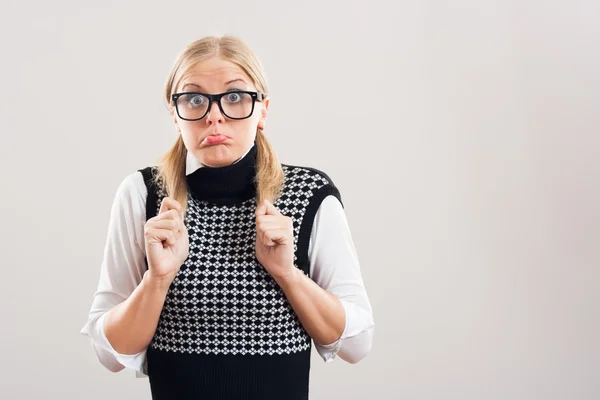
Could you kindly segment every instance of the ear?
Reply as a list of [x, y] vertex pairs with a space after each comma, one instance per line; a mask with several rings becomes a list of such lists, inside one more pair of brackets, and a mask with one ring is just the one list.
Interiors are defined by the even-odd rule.
[[261, 117], [258, 123], [258, 128], [262, 130], [264, 130], [266, 125], [266, 120], [270, 101], [269, 98], [265, 98], [262, 102]]

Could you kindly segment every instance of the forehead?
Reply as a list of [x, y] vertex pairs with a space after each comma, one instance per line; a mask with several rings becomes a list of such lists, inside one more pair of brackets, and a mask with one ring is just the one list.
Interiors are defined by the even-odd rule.
[[247, 85], [251, 84], [251, 81], [247, 74], [236, 64], [226, 60], [216, 57], [199, 62], [194, 65], [186, 72], [181, 81], [179, 86], [182, 87], [187, 84], [194, 84], [202, 86], [207, 86], [222, 85], [229, 81], [236, 79], [242, 79]]

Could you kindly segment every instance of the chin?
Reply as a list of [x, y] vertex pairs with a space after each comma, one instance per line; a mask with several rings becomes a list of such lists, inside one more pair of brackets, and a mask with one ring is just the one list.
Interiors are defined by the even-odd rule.
[[231, 150], [228, 146], [221, 144], [223, 145], [219, 145], [207, 146], [200, 150], [200, 159], [203, 164], [210, 167], [220, 167], [229, 165], [233, 163], [238, 157], [232, 154]]

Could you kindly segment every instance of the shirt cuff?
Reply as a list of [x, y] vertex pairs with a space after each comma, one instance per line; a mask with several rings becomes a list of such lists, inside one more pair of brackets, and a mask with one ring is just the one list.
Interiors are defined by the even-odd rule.
[[[368, 331], [374, 327], [373, 317], [371, 313], [358, 307], [354, 304], [340, 298], [346, 316], [344, 329], [339, 339], [333, 343], [327, 344], [319, 344], [315, 343], [315, 348], [326, 363], [332, 362], [337, 356], [344, 346], [345, 351], [352, 352], [353, 349], [345, 349], [348, 345], [364, 347], [363, 344], [354, 342], [352, 343], [345, 340], [361, 335], [364, 332]], [[372, 341], [372, 335], [366, 335], [364, 340]], [[370, 345], [366, 347], [370, 348]]]
[[105, 323], [107, 313], [103, 313], [94, 323], [89, 323], [82, 329], [81, 333], [91, 338], [96, 349], [98, 356], [106, 352], [111, 353], [118, 363], [125, 367], [136, 371], [136, 376], [139, 377], [147, 376], [146, 359], [146, 349], [136, 354], [122, 354], [117, 352], [112, 346], [108, 340], [105, 333]]

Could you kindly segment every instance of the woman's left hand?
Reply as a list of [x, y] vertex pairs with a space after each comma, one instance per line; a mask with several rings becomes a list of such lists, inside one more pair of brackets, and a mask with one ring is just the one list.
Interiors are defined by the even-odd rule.
[[256, 255], [258, 260], [271, 275], [276, 280], [281, 280], [292, 276], [295, 271], [294, 260], [294, 247], [293, 222], [291, 218], [284, 215], [269, 201], [265, 200], [258, 205], [255, 213], [256, 219]]

